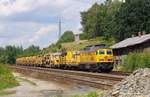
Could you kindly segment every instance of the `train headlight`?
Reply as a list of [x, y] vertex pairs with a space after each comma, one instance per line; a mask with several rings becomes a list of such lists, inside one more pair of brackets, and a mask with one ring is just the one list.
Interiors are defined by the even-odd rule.
[[112, 59], [108, 59], [108, 61], [114, 61]]

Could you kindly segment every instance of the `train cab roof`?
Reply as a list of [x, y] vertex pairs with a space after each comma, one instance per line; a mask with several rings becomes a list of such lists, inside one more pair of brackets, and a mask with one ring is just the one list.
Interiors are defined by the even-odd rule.
[[107, 48], [109, 47], [105, 44], [99, 44], [97, 45], [91, 45], [87, 46], [82, 50], [80, 51], [83, 52], [90, 52], [100, 49]]
[[99, 48], [97, 49], [102, 48], [107, 48], [109, 47], [105, 44], [99, 44], [95, 45], [90, 45], [85, 47], [90, 49], [91, 47], [91, 49], [94, 48]]

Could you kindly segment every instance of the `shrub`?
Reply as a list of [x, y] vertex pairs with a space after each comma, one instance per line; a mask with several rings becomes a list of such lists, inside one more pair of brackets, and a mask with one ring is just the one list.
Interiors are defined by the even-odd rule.
[[98, 94], [96, 92], [92, 92], [88, 94], [87, 97], [98, 97]]
[[98, 97], [99, 96], [97, 92], [91, 92], [85, 95], [78, 95], [72, 97]]
[[72, 31], [68, 31], [64, 32], [64, 33], [60, 38], [57, 43], [62, 44], [60, 43], [73, 42], [75, 40], [74, 35]]
[[84, 32], [85, 33], [81, 33], [80, 36], [80, 40], [88, 40], [89, 39], [89, 35], [88, 34]]
[[146, 53], [131, 53], [126, 57], [124, 61], [123, 68], [124, 70], [130, 72], [140, 68], [150, 68], [150, 53], [148, 52], [144, 52]]
[[17, 81], [15, 79], [8, 67], [4, 65], [0, 65], [0, 90], [7, 88], [9, 88], [19, 85]]

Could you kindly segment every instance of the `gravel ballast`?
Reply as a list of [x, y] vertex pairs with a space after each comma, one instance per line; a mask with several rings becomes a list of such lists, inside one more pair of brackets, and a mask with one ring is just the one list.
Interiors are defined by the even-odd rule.
[[119, 83], [114, 86], [111, 90], [106, 92], [103, 97], [150, 97], [150, 69], [146, 68], [147, 69], [141, 69], [137, 70], [134, 72], [129, 76]]

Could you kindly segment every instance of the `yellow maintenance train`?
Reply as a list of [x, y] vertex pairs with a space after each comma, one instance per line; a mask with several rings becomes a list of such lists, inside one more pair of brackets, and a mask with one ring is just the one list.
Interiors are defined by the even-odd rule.
[[78, 51], [69, 51], [63, 52], [51, 53], [44, 55], [35, 56], [25, 57], [17, 58], [16, 60], [16, 64], [19, 65], [34, 66], [41, 67], [45, 67], [61, 69], [79, 70], [85, 71], [84, 70], [88, 71], [99, 72], [108, 72], [112, 71], [113, 67], [114, 59], [112, 49], [106, 47], [106, 45], [102, 44], [99, 45], [94, 45], [86, 47], [84, 50]]

